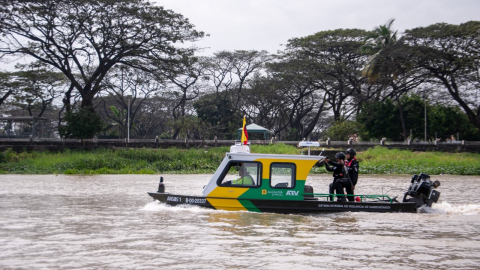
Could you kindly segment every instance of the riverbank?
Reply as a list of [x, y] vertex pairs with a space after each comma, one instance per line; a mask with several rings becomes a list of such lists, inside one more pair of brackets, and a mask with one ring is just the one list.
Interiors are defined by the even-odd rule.
[[[119, 149], [113, 150], [109, 149], [88, 151], [78, 151], [66, 150], [62, 152], [27, 152], [17, 153], [10, 150], [0, 153], [0, 174], [166, 174], [181, 174], [214, 173], [224, 156], [229, 151], [229, 147], [218, 147], [205, 149]], [[434, 175], [443, 174], [466, 175], [480, 175], [480, 154], [472, 153], [413, 152], [406, 150], [390, 150], [379, 146], [357, 154], [360, 163], [360, 174], [417, 174], [421, 172]], [[300, 154], [302, 150], [292, 146], [281, 144], [273, 145], [252, 145], [251, 153], [292, 154]], [[324, 166], [312, 168], [312, 173], [327, 173]]]

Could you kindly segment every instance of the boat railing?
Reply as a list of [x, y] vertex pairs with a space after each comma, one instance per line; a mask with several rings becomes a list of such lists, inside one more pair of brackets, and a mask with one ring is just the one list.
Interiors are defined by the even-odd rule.
[[321, 198], [326, 198], [328, 201], [330, 198], [334, 198], [339, 196], [354, 197], [358, 197], [360, 198], [360, 202], [363, 202], [368, 200], [372, 202], [371, 200], [375, 200], [388, 202], [393, 203], [393, 199], [391, 198], [387, 195], [352, 195], [348, 194], [344, 195], [340, 194], [334, 194], [314, 193], [304, 193], [304, 196], [308, 198], [308, 197]]

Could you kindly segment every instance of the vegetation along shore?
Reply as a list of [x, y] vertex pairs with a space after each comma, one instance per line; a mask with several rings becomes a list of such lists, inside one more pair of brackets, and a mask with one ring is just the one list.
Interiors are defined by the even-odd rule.
[[[184, 174], [213, 173], [229, 149], [228, 147], [220, 147], [204, 149], [130, 149], [79, 151], [68, 150], [56, 153], [48, 152], [27, 152], [17, 153], [10, 150], [0, 153], [0, 174], [7, 174]], [[406, 150], [391, 150], [378, 146], [359, 153], [358, 157], [362, 174], [417, 174], [421, 172], [433, 175], [443, 174], [466, 175], [480, 175], [480, 154], [472, 153], [413, 152]], [[281, 144], [267, 146], [251, 145], [252, 153], [293, 154], [298, 154], [302, 151], [296, 147]], [[312, 169], [312, 173], [327, 173], [323, 165]]]

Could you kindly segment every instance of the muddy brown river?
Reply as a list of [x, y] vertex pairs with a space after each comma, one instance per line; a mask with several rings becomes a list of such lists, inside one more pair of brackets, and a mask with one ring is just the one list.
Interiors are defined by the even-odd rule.
[[[159, 175], [97, 175], [93, 176], [39, 175], [0, 175], [0, 269], [257, 269], [438, 269], [480, 269], [480, 203], [478, 199], [480, 176], [432, 176], [432, 180], [441, 180], [440, 200], [424, 213], [353, 213], [294, 215], [220, 211], [191, 207], [171, 207], [152, 201], [146, 191], [156, 191]], [[361, 175], [355, 193], [362, 194], [384, 194], [401, 197], [409, 184], [410, 175]], [[199, 195], [210, 175], [164, 175], [166, 192]], [[312, 175], [307, 180], [307, 184], [312, 185], [315, 193], [327, 193], [331, 175]]]

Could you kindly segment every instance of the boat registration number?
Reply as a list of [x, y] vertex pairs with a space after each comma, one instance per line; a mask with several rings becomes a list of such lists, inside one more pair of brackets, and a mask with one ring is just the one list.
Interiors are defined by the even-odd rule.
[[190, 204], [204, 204], [206, 203], [206, 199], [198, 198], [185, 198], [185, 203]]
[[[184, 198], [184, 203], [189, 204], [204, 204], [208, 201], [204, 198], [193, 198], [188, 197]], [[168, 202], [173, 202], [182, 203], [182, 197], [172, 196], [168, 196], [166, 200]]]

